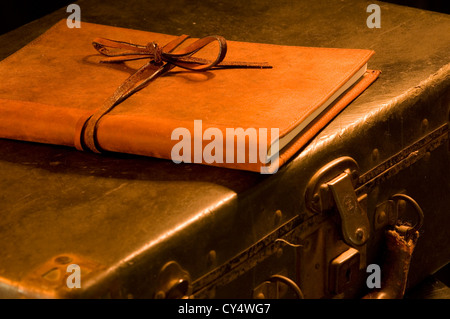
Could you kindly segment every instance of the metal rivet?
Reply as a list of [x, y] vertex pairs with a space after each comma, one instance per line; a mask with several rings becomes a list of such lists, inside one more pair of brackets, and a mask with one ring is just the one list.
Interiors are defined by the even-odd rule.
[[424, 118], [426, 119], [423, 119], [421, 124], [422, 128], [424, 131], [427, 130], [429, 123], [428, 119]]
[[257, 294], [255, 298], [256, 299], [265, 299], [265, 297], [264, 293], [261, 292]]
[[278, 248], [276, 252], [276, 255], [279, 259], [283, 254], [283, 250], [280, 246], [280, 248]]
[[275, 223], [277, 224], [281, 221], [282, 217], [282, 213], [281, 210], [276, 210], [275, 215]]
[[362, 228], [358, 228], [355, 233], [357, 240], [360, 241], [363, 239], [364, 235], [364, 230]]
[[72, 260], [73, 259], [67, 256], [60, 256], [56, 258], [55, 257], [55, 262], [61, 264], [67, 264], [71, 262]]
[[377, 219], [377, 223], [381, 225], [381, 224], [385, 224], [387, 221], [387, 215], [385, 211], [382, 211], [378, 214]]
[[372, 155], [372, 159], [374, 160], [378, 160], [379, 156], [379, 151], [376, 147], [374, 150], [373, 148]]
[[207, 258], [208, 263], [210, 266], [215, 264], [217, 256], [216, 255], [216, 251], [214, 250], [210, 250], [212, 251], [209, 251]]

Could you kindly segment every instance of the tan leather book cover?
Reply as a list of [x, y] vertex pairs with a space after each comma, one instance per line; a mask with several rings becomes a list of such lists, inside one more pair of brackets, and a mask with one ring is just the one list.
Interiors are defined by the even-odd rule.
[[[196, 72], [176, 67], [117, 105], [99, 120], [96, 135], [96, 142], [103, 151], [121, 152], [196, 163], [260, 172], [263, 167], [272, 167], [269, 172], [274, 172], [299, 150], [350, 102], [376, 79], [380, 71], [367, 71], [362, 78], [316, 117], [269, 161], [262, 155], [270, 149], [275, 137], [283, 138], [307, 119], [365, 66], [374, 52], [370, 50], [351, 49], [315, 48], [227, 41], [227, 53], [224, 61], [268, 62], [272, 68], [225, 68]], [[80, 28], [69, 29], [64, 19], [26, 46], [0, 62], [0, 137], [35, 142], [75, 146], [80, 137], [80, 123], [99, 108], [129, 76], [133, 74], [146, 62], [142, 60], [113, 63], [99, 63], [104, 57], [92, 47], [93, 39], [100, 37], [144, 45], [153, 41], [162, 45], [174, 40], [176, 36], [87, 23], [83, 22]], [[207, 55], [217, 48], [206, 46], [201, 54]], [[227, 141], [227, 132], [231, 136]]]

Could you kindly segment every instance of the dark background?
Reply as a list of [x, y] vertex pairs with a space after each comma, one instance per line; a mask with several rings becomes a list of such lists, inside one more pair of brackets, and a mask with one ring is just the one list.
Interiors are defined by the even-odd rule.
[[[12, 30], [22, 25], [32, 21], [63, 7], [67, 7], [69, 4], [78, 2], [73, 0], [57, 0], [35, 1], [29, 1], [19, 0], [13, 1], [4, 1], [0, 6], [0, 34], [2, 34]], [[388, 2], [434, 11], [445, 13], [450, 13], [449, 10], [448, 0], [390, 0], [383, 2]], [[374, 1], [375, 4], [378, 1]]]
[[3, 1], [0, 5], [0, 34], [5, 33], [52, 12], [60, 8], [65, 7], [72, 3], [77, 3], [73, 0], [47, 0], [43, 1], [35, 0], [37, 1], [12, 0]]

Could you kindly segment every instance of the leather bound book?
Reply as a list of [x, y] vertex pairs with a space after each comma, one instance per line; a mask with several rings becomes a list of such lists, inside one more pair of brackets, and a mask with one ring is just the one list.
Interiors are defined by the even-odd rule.
[[[92, 149], [86, 139], [91, 139], [96, 151], [129, 153], [167, 159], [176, 162], [190, 162], [272, 174], [309, 141], [344, 108], [377, 78], [379, 71], [367, 70], [367, 62], [374, 52], [370, 50], [301, 47], [227, 41], [225, 54], [222, 42], [218, 38], [179, 59], [179, 66], [168, 57], [165, 62], [160, 60], [166, 44], [176, 42], [179, 37], [83, 22], [80, 28], [69, 29], [64, 19], [42, 35], [15, 53], [0, 62], [0, 137], [11, 139], [71, 146], [86, 150]], [[144, 85], [128, 96], [117, 98], [118, 92], [130, 83], [130, 78]], [[219, 52], [220, 56], [212, 68], [198, 71], [188, 68], [196, 61], [213, 61]], [[196, 44], [198, 39], [189, 38], [177, 47], [170, 48], [175, 55]], [[135, 59], [128, 49], [135, 44], [137, 55], [145, 51], [148, 59]], [[89, 121], [96, 117], [94, 135], [88, 138]], [[114, 57], [115, 50], [120, 50], [129, 58]], [[101, 63], [106, 58], [97, 51], [111, 53], [108, 58], [110, 63]], [[152, 79], [148, 80], [157, 69], [165, 72]], [[114, 41], [120, 48], [107, 47]], [[104, 110], [111, 98], [115, 100]], [[143, 71], [142, 66], [147, 64], [148, 68]], [[101, 116], [96, 116], [103, 109]]]

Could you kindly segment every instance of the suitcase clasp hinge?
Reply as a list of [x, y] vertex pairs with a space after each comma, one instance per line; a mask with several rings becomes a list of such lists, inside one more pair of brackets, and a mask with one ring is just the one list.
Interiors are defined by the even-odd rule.
[[355, 191], [355, 187], [359, 178], [359, 167], [355, 160], [349, 157], [341, 157], [331, 162], [320, 169], [310, 180], [307, 187], [305, 197], [307, 207], [314, 212], [319, 213], [327, 211], [336, 208], [339, 213], [343, 238], [344, 242], [353, 247], [359, 247], [365, 244], [370, 236], [370, 225], [365, 206], [366, 194], [358, 198]]

